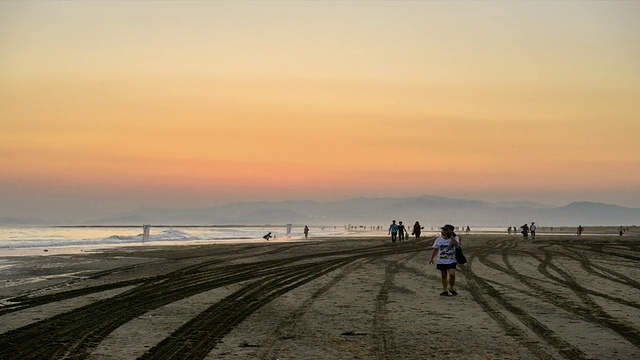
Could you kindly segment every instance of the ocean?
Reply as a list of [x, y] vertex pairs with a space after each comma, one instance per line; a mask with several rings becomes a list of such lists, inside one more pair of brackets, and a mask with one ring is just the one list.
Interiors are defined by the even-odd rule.
[[[292, 241], [304, 239], [303, 226], [293, 226], [288, 236], [286, 226], [151, 226], [149, 240], [143, 241], [143, 226], [42, 226], [0, 227], [0, 256], [73, 253], [84, 251], [97, 251], [102, 249], [127, 246], [158, 245], [181, 245], [228, 242], [249, 242], [264, 241], [263, 236], [270, 231], [275, 237], [270, 241]], [[355, 236], [361, 235], [370, 236], [387, 236], [387, 229], [374, 231], [367, 228], [347, 230], [344, 226], [310, 227], [310, 239], [317, 237]], [[497, 233], [506, 233], [506, 229], [485, 227], [472, 229], [474, 232]], [[424, 236], [438, 236], [438, 227], [423, 230]]]
[[[148, 244], [153, 245], [181, 245], [206, 242], [235, 241], [265, 241], [261, 238], [270, 231], [277, 237], [271, 240], [291, 240], [304, 238], [303, 227], [293, 227], [288, 236], [286, 227], [282, 226], [231, 227], [225, 226], [198, 227], [165, 226], [151, 227], [148, 241], [143, 241], [143, 226], [95, 226], [33, 227], [0, 227], [0, 255], [12, 254], [11, 250], [28, 249], [43, 249], [78, 247], [90, 248], [103, 247], [111, 247]], [[333, 236], [347, 233], [344, 228], [324, 227], [312, 228], [310, 232], [311, 236]]]

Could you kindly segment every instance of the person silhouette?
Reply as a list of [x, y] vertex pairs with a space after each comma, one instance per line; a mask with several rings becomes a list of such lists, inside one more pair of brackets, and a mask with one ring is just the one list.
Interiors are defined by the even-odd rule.
[[392, 220], [392, 223], [389, 228], [389, 235], [391, 235], [392, 244], [393, 243], [395, 243], [397, 238], [398, 226], [396, 223], [396, 220]]
[[398, 228], [398, 240], [401, 241], [405, 240], [405, 233], [406, 229], [402, 221], [399, 221]]
[[521, 227], [522, 231], [521, 232], [523, 235], [523, 237], [525, 240], [528, 239], [529, 228], [527, 224], [526, 223], [522, 226]]
[[535, 222], [531, 222], [530, 231], [531, 232], [532, 240], [535, 240], [537, 225], [536, 227]]
[[416, 239], [417, 240], [418, 240], [421, 234], [421, 230], [425, 228], [420, 225], [419, 221], [416, 221], [413, 227], [413, 230], [412, 235], [414, 235]]

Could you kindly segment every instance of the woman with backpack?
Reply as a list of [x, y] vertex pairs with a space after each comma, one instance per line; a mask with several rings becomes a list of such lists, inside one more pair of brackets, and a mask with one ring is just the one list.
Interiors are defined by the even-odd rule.
[[442, 296], [457, 295], [457, 292], [454, 287], [457, 262], [456, 255], [456, 247], [460, 246], [460, 238], [454, 233], [455, 227], [449, 224], [446, 224], [441, 229], [441, 235], [435, 240], [429, 265], [433, 264], [436, 256], [438, 256], [436, 268], [441, 271], [441, 278], [443, 290], [440, 294]]

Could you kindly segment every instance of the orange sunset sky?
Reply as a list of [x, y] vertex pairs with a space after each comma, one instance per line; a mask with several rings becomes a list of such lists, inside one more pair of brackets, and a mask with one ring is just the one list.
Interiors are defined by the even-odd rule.
[[35, 217], [61, 219], [107, 215], [140, 207], [203, 207], [237, 201], [305, 199], [323, 201], [357, 197], [438, 195], [488, 201], [532, 201], [562, 206], [573, 201], [593, 201], [640, 208], [640, 2], [628, 1], [500, 1], [444, 2], [358, 1], [234, 2], [214, 1], [1, 1], [0, 12], [0, 217]]

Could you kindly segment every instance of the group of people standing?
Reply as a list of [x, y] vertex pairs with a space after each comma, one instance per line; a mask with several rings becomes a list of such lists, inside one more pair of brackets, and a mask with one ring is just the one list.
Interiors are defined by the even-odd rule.
[[535, 224], [535, 222], [531, 222], [531, 225], [529, 226], [525, 223], [524, 225], [520, 227], [524, 239], [527, 240], [528, 238], [529, 233], [531, 233], [532, 239], [533, 240], [535, 240], [536, 233], [537, 227]]
[[[389, 234], [391, 237], [392, 242], [408, 240], [409, 235], [408, 234], [408, 230], [401, 220], [396, 225], [396, 220], [392, 220], [392, 223], [389, 228]], [[421, 226], [417, 220], [412, 229], [411, 235], [415, 236], [416, 240], [418, 240], [424, 227]]]
[[[530, 233], [532, 240], [535, 240], [537, 227], [534, 222], [531, 222], [531, 225], [525, 224], [519, 228], [522, 230], [520, 232], [526, 241], [529, 237]], [[581, 236], [584, 230], [583, 226], [579, 225], [577, 228], [576, 235]], [[508, 234], [512, 234], [516, 234], [516, 226], [513, 226], [513, 228], [510, 226], [507, 230]], [[620, 236], [622, 236], [622, 232], [620, 227], [619, 232]], [[550, 231], [553, 232], [554, 228], [550, 226]], [[562, 232], [565, 228], [561, 228], [560, 231]]]

